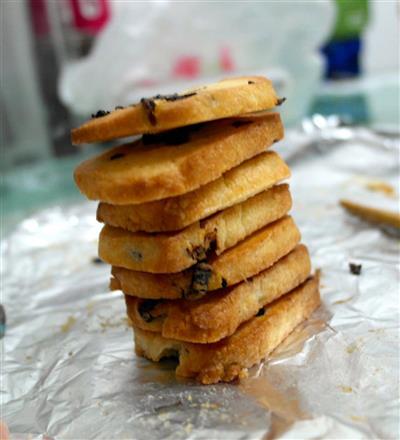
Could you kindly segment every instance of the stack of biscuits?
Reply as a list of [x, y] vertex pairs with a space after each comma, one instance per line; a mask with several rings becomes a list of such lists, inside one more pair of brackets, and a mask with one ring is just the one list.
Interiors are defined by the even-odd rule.
[[320, 302], [317, 276], [312, 276], [308, 250], [300, 241], [300, 232], [289, 213], [292, 202], [288, 185], [282, 182], [290, 176], [290, 170], [276, 152], [268, 148], [283, 137], [283, 128], [279, 114], [272, 109], [281, 103], [268, 79], [260, 77], [242, 77], [222, 81], [179, 94], [157, 96], [143, 99], [137, 104], [109, 112], [99, 111], [87, 123], [72, 131], [72, 141], [76, 144], [107, 141], [128, 136], [142, 135], [131, 143], [116, 147], [82, 163], [75, 171], [75, 180], [82, 193], [92, 200], [100, 200], [96, 218], [104, 224], [99, 240], [99, 257], [112, 266], [110, 288], [124, 292], [129, 320], [134, 332], [136, 354], [155, 361], [172, 356], [178, 356], [177, 375], [195, 378], [205, 384], [242, 378], [249, 368], [264, 359], [297, 325], [310, 316]]

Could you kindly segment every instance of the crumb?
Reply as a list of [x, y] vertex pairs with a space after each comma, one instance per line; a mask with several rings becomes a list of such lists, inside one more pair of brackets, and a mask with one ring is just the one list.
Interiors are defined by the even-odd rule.
[[359, 275], [361, 274], [362, 266], [361, 264], [357, 264], [350, 262], [349, 265], [349, 269], [351, 273], [355, 275]]
[[353, 391], [352, 387], [348, 386], [344, 386], [342, 385], [338, 388], [340, 388], [342, 392], [347, 393], [352, 393]]
[[213, 403], [205, 402], [207, 403], [203, 403], [199, 406], [203, 409], [218, 409], [219, 407], [219, 405]]
[[352, 298], [353, 300], [353, 296], [350, 297], [342, 300], [335, 301], [333, 304], [335, 305], [342, 304], [349, 302]]
[[190, 434], [191, 433], [193, 429], [193, 425], [191, 423], [187, 423], [189, 424], [185, 425], [184, 429], [187, 434]]
[[363, 422], [365, 419], [365, 417], [355, 416], [350, 416], [351, 419], [356, 422]]
[[351, 354], [358, 349], [358, 347], [356, 343], [351, 343], [353, 344], [348, 345], [346, 349], [347, 353], [350, 354]]
[[396, 192], [393, 186], [385, 182], [376, 180], [375, 181], [371, 181], [366, 183], [366, 188], [372, 191], [382, 193], [389, 197], [394, 198], [396, 197]]
[[72, 327], [75, 324], [76, 320], [77, 319], [70, 315], [65, 323], [61, 325], [61, 331], [64, 333], [68, 332]]

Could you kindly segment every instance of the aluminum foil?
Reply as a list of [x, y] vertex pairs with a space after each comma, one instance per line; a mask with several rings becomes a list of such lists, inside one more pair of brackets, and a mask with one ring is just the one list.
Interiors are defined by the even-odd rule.
[[[2, 415], [14, 439], [242, 439], [297, 438], [307, 439], [336, 438], [399, 438], [399, 240], [349, 215], [340, 208], [338, 200], [352, 190], [359, 177], [393, 181], [398, 178], [398, 162], [392, 153], [358, 144], [347, 144], [312, 154], [294, 164], [291, 185], [295, 203], [293, 213], [302, 231], [304, 242], [309, 246], [315, 268], [321, 269], [323, 306], [279, 347], [265, 364], [252, 368], [249, 378], [240, 383], [201, 386], [189, 381], [175, 379], [173, 362], [155, 364], [134, 356], [132, 335], [125, 318], [124, 304], [120, 292], [108, 292], [109, 267], [96, 261], [98, 226], [95, 220], [95, 205], [90, 203], [49, 209], [23, 221], [2, 244], [2, 300], [7, 316], [7, 330], [2, 342]], [[361, 275], [351, 274], [348, 263], [362, 264]]]

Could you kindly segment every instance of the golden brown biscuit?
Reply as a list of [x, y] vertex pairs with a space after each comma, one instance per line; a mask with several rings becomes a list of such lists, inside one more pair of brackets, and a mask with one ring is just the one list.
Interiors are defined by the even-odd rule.
[[163, 337], [183, 341], [198, 343], [212, 343], [231, 335], [235, 332], [239, 325], [255, 316], [260, 309], [296, 287], [305, 281], [310, 274], [311, 264], [307, 249], [304, 245], [299, 245], [289, 254], [281, 259], [268, 269], [249, 279], [233, 287], [222, 290], [197, 301], [181, 300], [145, 300], [130, 296], [125, 296], [128, 317], [134, 326], [145, 330], [159, 332]]
[[340, 203], [347, 211], [359, 217], [372, 223], [385, 225], [400, 229], [400, 212], [393, 212], [386, 210], [368, 206], [357, 203], [351, 201], [346, 199], [341, 199]]
[[119, 267], [113, 267], [112, 273], [115, 278], [111, 283], [111, 289], [115, 290], [121, 288], [125, 294], [150, 299], [164, 298], [169, 299], [184, 298], [197, 298], [213, 290], [230, 286], [253, 276], [269, 267], [292, 250], [300, 240], [300, 233], [291, 217], [285, 217], [256, 232], [247, 238], [218, 256], [210, 256], [207, 262], [201, 262], [183, 272], [163, 274], [154, 274], [130, 270]]
[[128, 230], [135, 231], [158, 232], [179, 230], [199, 220], [207, 217], [221, 210], [241, 202], [267, 189], [290, 176], [290, 170], [284, 162], [275, 152], [270, 151], [261, 154], [247, 161], [227, 172], [221, 177], [195, 190], [180, 196], [136, 205], [112, 205], [100, 202], [97, 213], [97, 220], [102, 222]]
[[115, 258], [119, 258], [120, 266], [130, 264], [126, 260], [133, 260], [136, 270], [155, 271], [175, 272], [174, 268], [179, 267], [186, 268], [200, 260], [204, 260], [207, 252], [211, 249], [218, 255], [228, 248], [233, 246], [247, 236], [268, 224], [284, 216], [289, 210], [291, 206], [291, 198], [287, 185], [271, 189], [267, 193], [267, 197], [262, 197], [264, 193], [254, 197], [258, 200], [249, 200], [219, 213], [201, 222], [197, 222], [179, 232], [169, 233], [151, 234], [143, 232], [132, 232], [106, 225], [101, 232], [99, 242], [100, 256], [105, 256], [106, 260], [115, 261]]
[[87, 122], [80, 127], [72, 130], [72, 143], [76, 144], [97, 142], [146, 133], [155, 133], [178, 127], [269, 109], [281, 103], [276, 95], [271, 82], [264, 77], [243, 77], [228, 79], [179, 94], [158, 96], [146, 99], [142, 99], [140, 103], [110, 112], [99, 111], [94, 119]]
[[144, 137], [131, 144], [116, 147], [96, 157], [86, 160], [76, 168], [74, 175], [77, 186], [89, 199], [103, 201], [118, 205], [135, 204], [162, 199], [183, 194], [196, 189], [220, 177], [225, 172], [256, 155], [262, 152], [283, 136], [283, 127], [278, 113], [271, 113], [262, 115], [217, 121], [200, 126], [188, 127], [183, 135], [179, 132]]
[[178, 356], [179, 364], [176, 370], [176, 376], [192, 377], [204, 384], [216, 383], [221, 381], [228, 382], [246, 375], [247, 369], [264, 359], [304, 320], [308, 318], [320, 304], [319, 287], [318, 277], [312, 277], [300, 286], [263, 309], [263, 313], [241, 325], [234, 334], [220, 341], [210, 344], [196, 344], [163, 338], [160, 334], [135, 328], [135, 350], [137, 355], [145, 357], [154, 361], [159, 361], [162, 357]]

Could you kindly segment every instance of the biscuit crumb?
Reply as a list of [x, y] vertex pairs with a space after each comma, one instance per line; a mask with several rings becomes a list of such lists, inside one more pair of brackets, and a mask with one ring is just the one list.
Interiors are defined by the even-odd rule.
[[396, 192], [393, 186], [387, 183], [382, 181], [375, 180], [366, 183], [366, 187], [368, 190], [381, 193], [392, 198], [396, 198]]
[[348, 345], [346, 349], [347, 353], [350, 354], [351, 354], [358, 349], [358, 347], [356, 343], [351, 343], [353, 344]]
[[347, 393], [352, 393], [353, 391], [352, 387], [348, 386], [345, 386], [341, 385], [340, 388], [342, 392]]
[[64, 333], [68, 332], [73, 326], [75, 324], [76, 320], [77, 319], [72, 316], [69, 316], [67, 320], [64, 324], [61, 325], [61, 331]]

